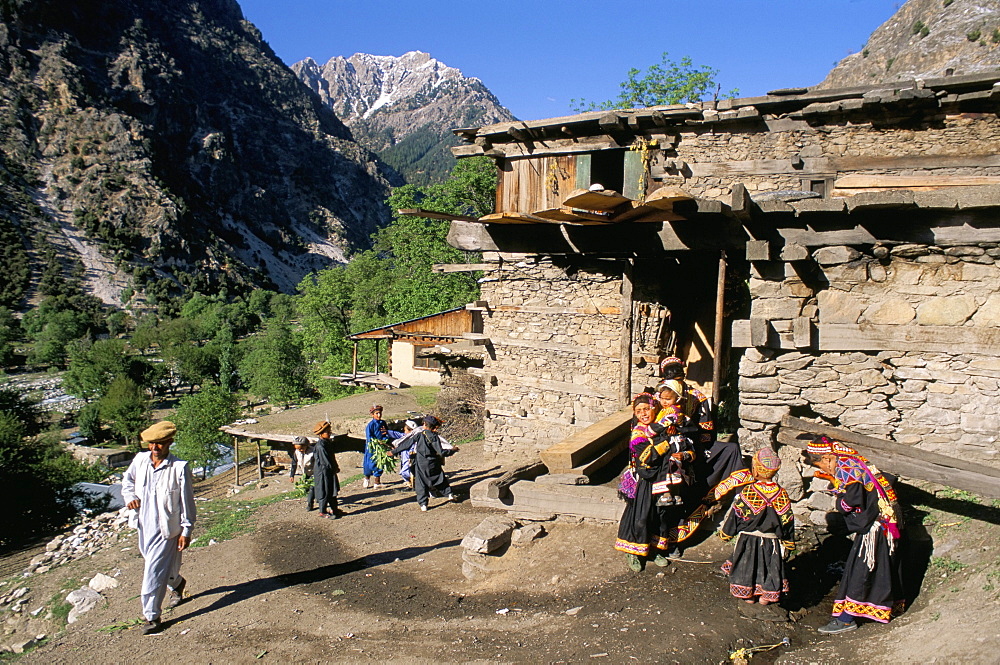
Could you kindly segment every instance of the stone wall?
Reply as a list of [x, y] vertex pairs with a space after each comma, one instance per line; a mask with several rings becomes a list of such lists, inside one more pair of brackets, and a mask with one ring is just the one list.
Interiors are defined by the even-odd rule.
[[[805, 316], [820, 326], [819, 345], [823, 349], [823, 324], [845, 324], [863, 334], [876, 329], [885, 341], [880, 348], [841, 351], [773, 349], [746, 349], [740, 364], [740, 440], [747, 451], [773, 443], [777, 425], [783, 415], [821, 419], [830, 425], [1000, 467], [1000, 362], [988, 341], [1000, 337], [1000, 267], [994, 263], [1000, 252], [995, 244], [946, 248], [902, 243], [881, 259], [852, 247], [826, 247], [812, 252], [816, 273], [789, 264], [755, 263], [749, 285], [753, 297], [751, 317], [767, 318], [781, 339], [791, 327], [791, 318]], [[960, 340], [983, 339], [979, 344]]]
[[[763, 125], [757, 130], [720, 131], [716, 128], [681, 133], [675, 157], [658, 156], [660, 160], [677, 159], [687, 162], [694, 172], [691, 176], [677, 181], [689, 194], [710, 198], [728, 199], [733, 182], [742, 182], [751, 193], [801, 188], [801, 178], [818, 177], [789, 168], [783, 173], [753, 173], [764, 166], [713, 175], [701, 173], [705, 163], [760, 160], [789, 160], [793, 158], [866, 158], [915, 155], [952, 155], [960, 157], [981, 154], [995, 154], [1000, 143], [1000, 120], [994, 115], [969, 115], [930, 117], [918, 128], [876, 127], [869, 123], [811, 126], [803, 121], [783, 120], [786, 128], [781, 131], [768, 131]], [[927, 169], [882, 169], [866, 167], [861, 173], [868, 175], [1000, 175], [1000, 166], [968, 166]], [[828, 175], [842, 176], [853, 172], [842, 170]]]
[[[619, 410], [618, 384], [621, 329], [621, 273], [617, 265], [558, 265], [543, 257], [522, 257], [486, 272], [481, 297], [489, 304], [484, 316], [484, 333], [493, 343], [485, 359], [487, 417], [485, 424], [486, 452], [505, 461], [537, 459], [537, 452], [559, 442], [575, 430], [591, 424]], [[568, 312], [563, 310], [585, 310], [592, 313]]]

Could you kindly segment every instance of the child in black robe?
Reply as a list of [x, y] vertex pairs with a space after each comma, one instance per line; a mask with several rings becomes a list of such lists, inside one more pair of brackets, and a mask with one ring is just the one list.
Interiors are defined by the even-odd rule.
[[787, 491], [771, 480], [780, 467], [780, 458], [771, 448], [761, 448], [754, 456], [751, 474], [734, 500], [731, 511], [720, 532], [720, 537], [726, 541], [736, 540], [732, 556], [721, 569], [729, 576], [731, 594], [750, 603], [759, 602], [762, 606], [778, 602], [782, 593], [788, 591], [784, 560], [785, 553], [794, 549], [794, 520]]

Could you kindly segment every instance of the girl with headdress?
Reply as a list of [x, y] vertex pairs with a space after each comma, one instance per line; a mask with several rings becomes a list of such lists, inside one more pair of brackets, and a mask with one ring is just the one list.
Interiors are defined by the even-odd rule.
[[[450, 501], [456, 500], [443, 470], [444, 458], [449, 456], [454, 447], [449, 445], [447, 450], [437, 431], [442, 422], [433, 415], [425, 415], [422, 421], [423, 427], [417, 430], [413, 440], [411, 458], [415, 493], [420, 510], [427, 511], [430, 495], [442, 497]], [[389, 454], [401, 453], [407, 444], [403, 443]]]
[[845, 563], [843, 575], [834, 604], [832, 621], [817, 630], [825, 634], [835, 634], [857, 629], [856, 617], [884, 623], [903, 610], [905, 602], [900, 574], [898, 541], [901, 536], [900, 512], [895, 491], [888, 479], [870, 462], [851, 447], [821, 436], [810, 443], [804, 455], [806, 463], [819, 469], [816, 476], [830, 481], [838, 512], [843, 515], [848, 531], [854, 534], [854, 541]]
[[761, 448], [754, 456], [751, 470], [752, 482], [743, 485], [733, 502], [732, 509], [719, 534], [724, 541], [735, 541], [733, 554], [721, 569], [729, 576], [731, 594], [750, 603], [759, 602], [762, 606], [778, 602], [782, 593], [788, 591], [784, 561], [786, 553], [794, 549], [794, 519], [787, 491], [771, 480], [780, 468], [780, 457], [770, 448]]
[[[660, 472], [663, 465], [665, 449], [658, 452], [654, 443], [663, 444], [663, 427], [655, 422], [660, 406], [652, 394], [642, 393], [633, 399], [632, 406], [636, 422], [632, 430], [629, 445], [629, 463], [620, 481], [619, 493], [626, 502], [626, 507], [621, 518], [617, 538], [614, 545], [615, 549], [625, 553], [628, 566], [635, 572], [643, 570], [643, 561], [653, 550], [666, 549], [666, 540], [659, 535], [659, 517], [655, 507], [652, 486]], [[658, 551], [653, 562], [664, 567], [669, 561]]]
[[364, 476], [363, 487], [382, 488], [381, 477], [384, 471], [378, 467], [374, 460], [374, 446], [380, 446], [387, 447], [390, 438], [387, 423], [382, 419], [383, 407], [375, 403], [370, 409], [371, 419], [365, 429], [366, 443], [363, 464], [363, 472]]

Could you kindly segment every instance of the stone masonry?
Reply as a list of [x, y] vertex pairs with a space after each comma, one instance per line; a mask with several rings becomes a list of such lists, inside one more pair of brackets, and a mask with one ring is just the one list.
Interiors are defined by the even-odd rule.
[[[1000, 333], [1000, 267], [994, 263], [1000, 252], [995, 244], [947, 247], [900, 243], [880, 260], [860, 248], [839, 246], [818, 249], [811, 254], [821, 272], [805, 283], [791, 264], [755, 264], [749, 285], [753, 297], [751, 317], [767, 318], [780, 336], [787, 334], [793, 317], [807, 316], [817, 324], [857, 324], [860, 330], [877, 328], [894, 341], [889, 349], [845, 352], [826, 352], [814, 350], [746, 349], [740, 363], [740, 440], [746, 450], [774, 444], [775, 430], [783, 415], [818, 419], [835, 426], [962, 458], [1000, 465], [1000, 359], [986, 348], [970, 350], [957, 343], [950, 349], [946, 330], [977, 331], [987, 340]], [[908, 348], [907, 329], [943, 330], [945, 342], [937, 349]]]

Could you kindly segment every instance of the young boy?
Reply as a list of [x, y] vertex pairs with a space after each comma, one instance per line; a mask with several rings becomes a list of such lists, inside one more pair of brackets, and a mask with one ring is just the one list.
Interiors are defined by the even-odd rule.
[[780, 467], [780, 458], [771, 448], [761, 448], [754, 456], [751, 469], [752, 481], [745, 484], [733, 502], [732, 509], [720, 532], [720, 537], [727, 542], [736, 539], [733, 555], [721, 569], [729, 576], [731, 594], [750, 603], [765, 605], [778, 602], [782, 593], [788, 591], [784, 562], [785, 553], [794, 549], [794, 521], [789, 498], [785, 490], [772, 480]]
[[[290, 482], [295, 483], [297, 472], [304, 478], [313, 478], [314, 456], [313, 446], [305, 436], [296, 436], [293, 440], [293, 450], [291, 456]], [[315, 510], [315, 487], [310, 485], [306, 497], [307, 511], [311, 511]]]

